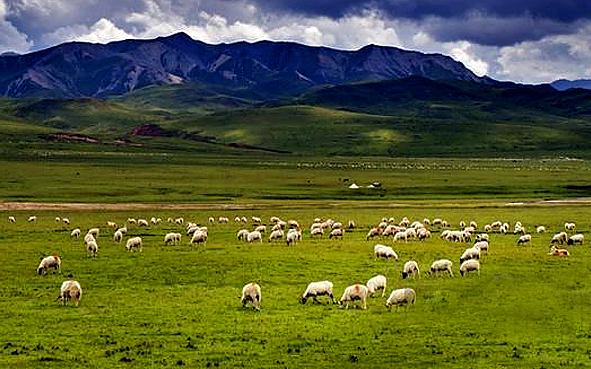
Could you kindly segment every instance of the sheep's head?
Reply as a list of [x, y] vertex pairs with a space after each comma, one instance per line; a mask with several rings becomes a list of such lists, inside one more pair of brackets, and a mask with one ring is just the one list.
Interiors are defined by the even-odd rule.
[[307, 297], [303, 296], [300, 298], [300, 303], [302, 304], [306, 304], [307, 300]]

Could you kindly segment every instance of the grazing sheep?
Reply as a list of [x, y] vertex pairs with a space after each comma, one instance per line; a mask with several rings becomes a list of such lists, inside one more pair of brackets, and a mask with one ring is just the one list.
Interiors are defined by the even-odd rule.
[[37, 217], [35, 216], [30, 216], [27, 220], [27, 222], [35, 222], [37, 219]]
[[392, 305], [399, 306], [406, 305], [407, 310], [410, 305], [415, 303], [416, 299], [416, 292], [411, 288], [404, 288], [400, 289], [393, 290], [389, 297], [385, 303], [385, 305], [390, 312]]
[[565, 232], [561, 232], [556, 234], [552, 237], [552, 238], [550, 242], [552, 244], [557, 243], [562, 245], [563, 244], [567, 242], [568, 236]]
[[87, 233], [84, 238], [84, 243], [86, 244], [93, 241], [97, 241], [96, 240], [92, 233]]
[[62, 218], [62, 222], [67, 225], [71, 224], [70, 223], [70, 220], [67, 218]]
[[118, 243], [122, 241], [123, 235], [123, 234], [120, 230], [116, 230], [113, 237], [113, 241]]
[[470, 259], [472, 260], [467, 260], [461, 264], [460, 269], [460, 275], [463, 276], [466, 274], [471, 271], [477, 271], [478, 275], [480, 275], [480, 264], [478, 260]]
[[488, 253], [489, 248], [489, 244], [488, 241], [484, 240], [482, 240], [477, 242], [471, 247], [480, 249], [481, 253], [484, 252]]
[[117, 228], [117, 224], [116, 223], [111, 221], [107, 221], [106, 223], [108, 227], [116, 229], [114, 228]]
[[374, 296], [377, 290], [382, 289], [382, 296], [383, 298], [385, 294], [387, 281], [385, 276], [381, 275], [376, 275], [378, 276], [373, 277], [367, 281], [366, 285], [368, 289], [369, 294], [370, 298]]
[[129, 251], [133, 251], [133, 249], [136, 249], [140, 251], [141, 253], [142, 249], [142, 241], [141, 237], [137, 236], [138, 237], [134, 237], [127, 240], [126, 245], [126, 249]]
[[297, 241], [301, 239], [301, 231], [298, 227], [298, 229], [290, 229], [287, 234], [286, 239], [287, 246], [288, 246], [293, 243], [293, 244], [297, 243]]
[[251, 219], [254, 224], [261, 224], [262, 222], [261, 218], [259, 217], [252, 216]]
[[431, 275], [432, 274], [437, 274], [442, 273], [446, 271], [453, 277], [452, 267], [452, 263], [450, 260], [442, 259], [443, 260], [438, 260], [433, 262], [428, 273]]
[[86, 243], [86, 247], [87, 255], [91, 255], [94, 257], [95, 257], [98, 251], [98, 245], [95, 240], [91, 240], [90, 242]]
[[566, 231], [574, 231], [576, 227], [576, 224], [574, 223], [570, 223], [566, 222], [564, 226]]
[[331, 301], [336, 304], [333, 294], [333, 283], [329, 281], [320, 281], [318, 282], [311, 282], [307, 287], [300, 300], [301, 303], [304, 304], [306, 303], [308, 298], [312, 297], [314, 303], [321, 303], [317, 299], [318, 296], [329, 296]]
[[411, 275], [415, 275], [420, 278], [420, 274], [417, 262], [415, 261], [409, 261], [404, 264], [402, 275], [403, 279], [405, 279], [411, 276]]
[[486, 224], [483, 229], [485, 230], [483, 231], [489, 233], [493, 230], [491, 225], [490, 224]]
[[357, 227], [356, 226], [356, 225], [354, 221], [353, 220], [349, 220], [347, 225], [347, 229], [351, 230]]
[[571, 245], [578, 244], [583, 245], [584, 241], [584, 235], [582, 234], [576, 234], [568, 238], [567, 243], [567, 245]]
[[473, 247], [466, 249], [460, 258], [460, 264], [467, 260], [479, 260], [480, 258], [480, 248], [478, 247], [474, 247], [473, 245]]
[[242, 229], [237, 232], [237, 239], [240, 240], [246, 240], [249, 233], [250, 232], [246, 229]]
[[8, 219], [8, 221], [12, 223], [16, 223], [16, 220], [14, 216], [9, 216]]
[[361, 301], [362, 309], [366, 309], [367, 308], [366, 304], [366, 300], [369, 292], [367, 287], [362, 284], [356, 283], [356, 284], [349, 286], [345, 289], [343, 294], [339, 302], [341, 306], [345, 303], [345, 308], [348, 309], [349, 303], [357, 300]]
[[536, 228], [536, 232], [539, 233], [544, 233], [546, 230], [544, 226], [539, 226]]
[[60, 291], [60, 295], [57, 299], [62, 299], [62, 305], [64, 305], [71, 299], [75, 299], [75, 306], [78, 306], [79, 304], [82, 292], [79, 282], [73, 280], [69, 280], [62, 283]]
[[253, 230], [258, 231], [262, 233], [266, 233], [266, 226], [264, 225], [260, 225], [258, 226]]
[[126, 226], [122, 227], [117, 230], [119, 231], [123, 234], [127, 233], [128, 230]]
[[371, 238], [381, 235], [382, 232], [381, 231], [379, 228], [371, 228], [367, 234], [366, 236], [366, 240], [368, 240]]
[[138, 219], [137, 222], [138, 227], [148, 227], [149, 225], [148, 221], [144, 219]]
[[484, 241], [488, 242], [489, 240], [489, 235], [486, 233], [481, 233], [483, 234], [478, 234], [475, 238], [475, 242], [479, 242]]
[[398, 261], [398, 257], [397, 255], [391, 247], [383, 245], [375, 245], [374, 248], [374, 255], [375, 259], [380, 258], [384, 258], [388, 259], [393, 258]]
[[37, 269], [38, 276], [39, 275], [43, 275], [47, 273], [48, 269], [53, 268], [58, 273], [61, 269], [61, 259], [56, 255], [52, 255], [54, 256], [48, 256], [41, 260], [41, 261]]
[[269, 242], [280, 239], [284, 238], [285, 235], [283, 231], [279, 229], [280, 230], [276, 230], [272, 231], [269, 237]]
[[262, 242], [262, 237], [261, 233], [257, 231], [252, 231], [254, 232], [249, 232], [249, 234], [247, 236], [247, 242], [251, 243], [257, 240], [260, 242]]
[[203, 243], [205, 247], [206, 246], [207, 240], [208, 235], [206, 231], [198, 230], [193, 234], [193, 235], [190, 241], [190, 243], [191, 245], [195, 243], [200, 244], [198, 243]]
[[394, 242], [402, 240], [404, 240], [406, 243], [408, 239], [408, 234], [406, 230], [404, 231], [399, 231], [394, 235], [393, 240]]
[[423, 240], [427, 239], [431, 237], [431, 232], [428, 230], [424, 228], [421, 228], [417, 233], [417, 237], [419, 240]]
[[310, 235], [310, 236], [323, 235], [324, 233], [323, 229], [319, 227], [320, 228], [315, 228], [311, 230]]
[[99, 229], [97, 228], [93, 228], [88, 230], [87, 235], [89, 234], [93, 236], [94, 238], [98, 238], [99, 234]]
[[182, 226], [184, 223], [184, 218], [180, 217], [175, 219], [175, 223], [180, 226]]
[[261, 289], [259, 285], [255, 282], [251, 282], [243, 287], [241, 301], [244, 308], [248, 302], [251, 302], [253, 309], [260, 311], [261, 299]]
[[428, 218], [424, 218], [423, 220], [423, 224], [428, 225], [430, 225], [430, 220]]
[[329, 235], [329, 239], [341, 237], [342, 239], [343, 235], [343, 230], [339, 228], [336, 228], [331, 231]]
[[179, 233], [170, 232], [172, 233], [167, 233], [164, 238], [164, 242], [166, 246], [167, 244], [171, 243], [176, 244], [176, 243], [181, 241], [181, 234]]
[[81, 234], [81, 230], [79, 228], [75, 228], [77, 229], [72, 230], [70, 234], [70, 237], [77, 238], [79, 238]]
[[527, 243], [532, 241], [532, 236], [530, 234], [526, 234], [521, 236], [520, 236], [518, 240], [517, 241], [518, 246], [520, 244]]
[[549, 256], [550, 255], [560, 257], [568, 258], [569, 256], [570, 255], [568, 250], [564, 249], [559, 249], [555, 247], [557, 246], [552, 245], [550, 248]]
[[478, 226], [476, 222], [475, 221], [471, 221], [470, 224], [470, 228], [471, 226], [474, 230], [478, 229]]
[[270, 216], [270, 221], [271, 223], [276, 224], [282, 220], [279, 217], [273, 216], [271, 218]]
[[54, 219], [56, 223], [60, 223], [61, 222], [61, 218], [59, 217], [55, 217], [55, 219]]
[[137, 224], [137, 220], [133, 218], [128, 218], [127, 221], [130, 224]]

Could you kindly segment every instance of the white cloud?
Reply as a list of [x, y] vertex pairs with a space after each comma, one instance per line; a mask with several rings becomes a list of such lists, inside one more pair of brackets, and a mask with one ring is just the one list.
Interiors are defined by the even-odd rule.
[[457, 60], [461, 62], [469, 69], [479, 76], [483, 76], [487, 74], [489, 69], [488, 63], [472, 53], [471, 50], [472, 45], [466, 41], [461, 41], [456, 43], [452, 43], [448, 46], [451, 56]]
[[59, 43], [67, 41], [75, 41], [95, 43], [104, 43], [131, 38], [134, 36], [116, 27], [110, 20], [102, 18], [93, 25], [89, 27], [81, 25], [60, 28], [46, 36], [45, 40], [50, 42]]

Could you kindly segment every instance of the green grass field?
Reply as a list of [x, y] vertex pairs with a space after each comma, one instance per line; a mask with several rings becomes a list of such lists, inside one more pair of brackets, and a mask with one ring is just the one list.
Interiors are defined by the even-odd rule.
[[[584, 206], [526, 207], [423, 206], [406, 208], [343, 206], [336, 208], [320, 201], [314, 205], [263, 209], [223, 210], [213, 206], [204, 210], [68, 211], [0, 211], [0, 248], [5, 264], [0, 270], [1, 288], [0, 364], [9, 368], [86, 367], [100, 368], [195, 367], [389, 367], [396, 365], [424, 367], [514, 367], [531, 368], [588, 365], [591, 325], [589, 320], [591, 253], [588, 245], [571, 247], [568, 261], [547, 256], [551, 234], [562, 229], [564, 221], [572, 221], [589, 240], [591, 208]], [[490, 253], [483, 258], [481, 276], [459, 277], [459, 256], [468, 245], [441, 241], [435, 228], [431, 240], [392, 244], [392, 240], [365, 240], [366, 231], [383, 217], [394, 217], [398, 222], [404, 215], [412, 219], [443, 217], [456, 229], [460, 220], [476, 220], [481, 227], [496, 220], [521, 221], [533, 235], [532, 245], [516, 246], [517, 236], [491, 234]], [[342, 309], [330, 304], [301, 306], [297, 300], [310, 281], [331, 279], [338, 299], [344, 288], [356, 281], [364, 282], [378, 273], [388, 277], [388, 290], [408, 286], [417, 290], [417, 302], [411, 309], [387, 312], [382, 296], [369, 299], [367, 310]], [[315, 217], [357, 221], [357, 230], [347, 233], [343, 240], [310, 239], [306, 230], [302, 241], [292, 248], [279, 243], [246, 244], [235, 239], [236, 231], [243, 226], [233, 223], [234, 216], [261, 216], [266, 223], [271, 215], [297, 220], [307, 229]], [[144, 241], [143, 253], [129, 253], [111, 240], [113, 231], [105, 226], [108, 219], [123, 224], [128, 217], [148, 219], [153, 216], [164, 219], [164, 223], [146, 228], [130, 226], [128, 236], [140, 235]], [[163, 246], [164, 233], [182, 228], [165, 222], [168, 217], [179, 217], [210, 226], [207, 246], [189, 247], [187, 236], [176, 246]], [[416, 280], [401, 280], [400, 272], [404, 261], [415, 259], [424, 273], [433, 260], [446, 257], [454, 262], [454, 277], [422, 277]], [[82, 284], [83, 294], [79, 308], [55, 302], [62, 280], [75, 277]], [[75, 226], [85, 230], [97, 226], [101, 228], [98, 257], [87, 257], [81, 239], [70, 239], [69, 233]], [[239, 301], [242, 285], [257, 279], [262, 287], [262, 311], [243, 309]], [[34, 272], [42, 256], [59, 253], [63, 262], [61, 273], [38, 276]], [[372, 250], [375, 243], [391, 244], [401, 258], [398, 262], [372, 259]], [[207, 217], [230, 216], [230, 225], [207, 224]], [[68, 226], [54, 222], [54, 216], [68, 217], [72, 223]], [[544, 224], [549, 232], [541, 235], [533, 233], [535, 225]], [[26, 223], [27, 216], [37, 214], [37, 223]], [[7, 222], [8, 214], [16, 217], [17, 224]]]

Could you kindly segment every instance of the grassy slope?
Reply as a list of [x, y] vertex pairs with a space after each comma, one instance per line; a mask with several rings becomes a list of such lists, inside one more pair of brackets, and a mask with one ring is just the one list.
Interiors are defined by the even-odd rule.
[[[328, 209], [319, 204], [310, 208], [274, 211], [142, 212], [37, 212], [38, 224], [23, 222], [30, 212], [12, 212], [18, 224], [8, 224], [4, 212], [0, 226], [0, 251], [9, 262], [0, 270], [3, 322], [0, 328], [0, 363], [10, 368], [83, 367], [173, 367], [181, 362], [187, 366], [328, 367], [390, 367], [392, 362], [414, 367], [546, 367], [586, 365], [591, 337], [587, 311], [591, 289], [588, 278], [591, 255], [587, 247], [573, 247], [570, 260], [557, 260], [547, 256], [547, 244], [552, 232], [560, 230], [565, 220], [577, 222], [580, 231], [589, 237], [588, 220], [591, 215], [589, 207], [470, 209], [425, 208], [389, 209]], [[415, 219], [443, 217], [455, 225], [462, 220], [476, 220], [480, 225], [495, 220], [522, 221], [528, 229], [543, 223], [550, 229], [547, 235], [535, 235], [531, 246], [516, 247], [515, 236], [492, 235], [490, 254], [484, 258], [481, 277], [427, 278], [402, 282], [399, 274], [404, 260], [415, 259], [423, 270], [436, 258], [451, 258], [457, 275], [457, 259], [467, 245], [444, 243], [436, 235], [430, 241], [394, 244], [401, 262], [373, 261], [371, 248], [377, 241], [365, 241], [365, 231], [383, 216]], [[361, 228], [338, 241], [306, 238], [293, 248], [268, 243], [248, 245], [235, 241], [236, 225], [211, 225], [207, 248], [190, 249], [185, 238], [180, 245], [163, 247], [162, 235], [178, 228], [167, 224], [141, 229], [130, 227], [130, 235], [140, 235], [144, 238], [145, 252], [132, 255], [110, 240], [111, 232], [103, 226], [108, 219], [122, 223], [127, 217], [178, 216], [205, 224], [207, 216], [261, 216], [266, 220], [272, 215], [298, 220], [307, 227], [315, 216], [329, 217], [343, 221], [354, 219]], [[299, 305], [298, 298], [309, 281], [327, 279], [334, 281], [337, 296], [353, 281], [363, 281], [380, 272], [389, 278], [389, 291], [406, 285], [417, 289], [417, 304], [407, 311], [387, 312], [380, 297], [369, 300], [367, 310], [342, 310], [330, 305]], [[73, 227], [101, 227], [98, 258], [86, 258], [81, 240], [70, 240], [69, 229], [53, 222], [54, 216], [69, 216]], [[55, 300], [62, 280], [71, 276], [82, 282], [83, 294], [80, 308], [62, 307]], [[241, 309], [238, 299], [242, 285], [259, 278], [263, 291], [261, 313]], [[40, 277], [33, 274], [40, 256], [58, 252], [63, 260], [63, 273]]]

